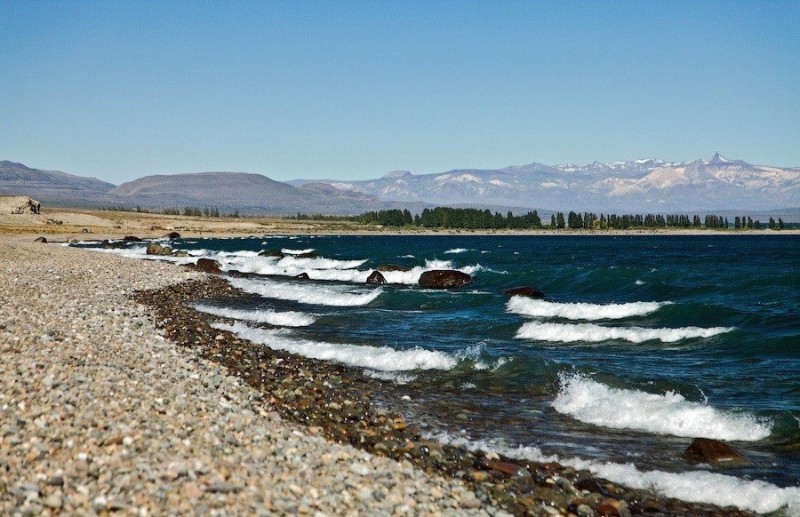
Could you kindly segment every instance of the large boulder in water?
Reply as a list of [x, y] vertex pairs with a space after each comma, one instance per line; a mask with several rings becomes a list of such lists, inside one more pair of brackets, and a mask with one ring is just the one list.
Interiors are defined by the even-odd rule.
[[267, 250], [263, 250], [257, 254], [260, 256], [282, 258], [286, 255], [285, 254], [279, 250], [269, 249]]
[[386, 284], [387, 282], [383, 275], [377, 270], [371, 273], [366, 280], [366, 284], [379, 285]]
[[163, 246], [155, 242], [151, 242], [147, 245], [146, 252], [147, 255], [164, 255], [162, 256], [172, 255], [172, 249], [166, 246]]
[[472, 276], [457, 270], [433, 270], [422, 273], [419, 280], [419, 285], [426, 288], [433, 288], [440, 289], [461, 287], [472, 281]]
[[730, 445], [716, 440], [705, 438], [696, 438], [685, 451], [683, 456], [685, 460], [691, 463], [705, 463], [720, 466], [739, 466], [749, 464], [749, 460]]
[[544, 298], [545, 294], [540, 290], [536, 288], [527, 286], [522, 286], [504, 290], [503, 289], [502, 294], [512, 296], [522, 296], [532, 298]]
[[301, 280], [309, 280], [310, 278], [308, 274], [304, 272], [293, 277], [294, 279]]
[[207, 258], [199, 258], [194, 269], [208, 273], [217, 274], [221, 273], [220, 264], [215, 260]]

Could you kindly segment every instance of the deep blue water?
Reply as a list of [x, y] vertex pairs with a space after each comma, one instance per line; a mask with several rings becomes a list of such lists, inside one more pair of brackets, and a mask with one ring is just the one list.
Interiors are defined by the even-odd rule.
[[[768, 481], [779, 486], [796, 486], [800, 477], [800, 239], [796, 236], [634, 236], [336, 236], [177, 240], [172, 246], [218, 259], [228, 268], [258, 274], [239, 283], [253, 293], [235, 309], [279, 313], [299, 325], [301, 313], [315, 318], [311, 325], [291, 326], [241, 322], [237, 328], [245, 336], [311, 356], [322, 354], [386, 380], [388, 400], [420, 421], [432, 435], [442, 432], [480, 442], [538, 448], [542, 453], [600, 461], [631, 462], [643, 470], [686, 471], [698, 468], [681, 461], [681, 454], [693, 437], [704, 436], [728, 441], [754, 462], [750, 467], [724, 470], [725, 474]], [[426, 290], [414, 285], [420, 271], [433, 268], [459, 268], [475, 276], [466, 287], [444, 291]], [[363, 284], [367, 274], [383, 263], [418, 269], [386, 279], [407, 283], [377, 287]], [[535, 286], [547, 294], [544, 301], [505, 296], [500, 291], [517, 286]], [[317, 258], [271, 258], [252, 256], [265, 248], [296, 252], [313, 250]], [[303, 272], [312, 278], [301, 282], [286, 276]], [[410, 402], [395, 398], [395, 394], [409, 394]], [[377, 355], [381, 346], [392, 349]]]

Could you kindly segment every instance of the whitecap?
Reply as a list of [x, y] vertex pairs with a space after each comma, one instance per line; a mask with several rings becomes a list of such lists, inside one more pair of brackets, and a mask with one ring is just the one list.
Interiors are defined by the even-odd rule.
[[547, 318], [563, 318], [573, 320], [588, 320], [621, 319], [636, 316], [645, 316], [672, 302], [637, 302], [618, 304], [566, 303], [559, 303], [519, 296], [512, 296], [507, 303], [506, 307], [508, 312], [534, 317]]
[[773, 424], [746, 413], [734, 413], [722, 411], [704, 403], [687, 401], [681, 394], [671, 391], [661, 394], [654, 394], [636, 390], [613, 388], [587, 377], [577, 374], [562, 374], [560, 378], [561, 384], [558, 394], [552, 404], [553, 408], [560, 413], [569, 415], [580, 421], [599, 426], [620, 429], [634, 429], [650, 433], [686, 437], [702, 437], [720, 440], [756, 441], [769, 437]]
[[255, 280], [251, 279], [227, 278], [228, 282], [233, 286], [245, 292], [262, 296], [268, 298], [290, 300], [302, 303], [332, 306], [362, 306], [368, 304], [377, 298], [382, 293], [382, 289], [355, 289], [344, 286], [328, 286], [309, 284], [278, 282], [266, 279]]
[[707, 328], [693, 327], [671, 328], [613, 327], [607, 327], [595, 324], [570, 324], [529, 322], [524, 324], [517, 332], [515, 338], [522, 339], [540, 341], [569, 343], [576, 342], [588, 342], [595, 343], [612, 340], [622, 340], [637, 343], [649, 341], [674, 342], [686, 339], [701, 338], [708, 338], [735, 330], [731, 327], [717, 327]]
[[342, 363], [347, 365], [381, 371], [404, 371], [426, 369], [451, 370], [457, 363], [456, 359], [445, 353], [417, 348], [406, 350], [398, 350], [388, 347], [361, 346], [349, 344], [337, 344], [292, 338], [274, 330], [250, 327], [243, 323], [238, 322], [232, 325], [218, 323], [212, 324], [213, 328], [229, 331], [244, 339], [264, 345], [275, 350], [281, 350], [294, 354], [315, 359]]
[[445, 251], [444, 254], [458, 254], [463, 253], [469, 251], [468, 249], [464, 248], [454, 248]]
[[283, 248], [281, 251], [282, 253], [292, 255], [298, 255], [303, 254], [310, 253], [315, 251], [315, 248], [309, 248], [300, 250], [298, 249]]
[[580, 470], [588, 470], [595, 475], [634, 489], [651, 490], [665, 497], [670, 497], [689, 502], [706, 503], [722, 506], [732, 506], [760, 513], [769, 513], [782, 510], [789, 516], [800, 517], [800, 487], [780, 487], [764, 481], [743, 479], [738, 477], [701, 470], [678, 473], [656, 470], [644, 471], [629, 463], [604, 462], [579, 458], [562, 458], [556, 455], [545, 455], [538, 447], [528, 446], [510, 447], [486, 441], [472, 441], [462, 437], [443, 433], [425, 436], [447, 444], [464, 447], [474, 451], [494, 452], [508, 457], [542, 463], [556, 462]]
[[192, 307], [199, 311], [218, 316], [233, 319], [258, 323], [264, 323], [276, 326], [293, 327], [298, 327], [307, 326], [313, 324], [315, 320], [313, 316], [301, 312], [291, 311], [277, 312], [273, 310], [245, 310], [233, 309], [202, 304], [196, 304]]

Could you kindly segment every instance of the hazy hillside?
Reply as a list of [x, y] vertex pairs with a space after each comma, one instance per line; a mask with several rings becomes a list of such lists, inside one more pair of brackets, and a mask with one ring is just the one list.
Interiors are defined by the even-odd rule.
[[147, 176], [121, 185], [109, 192], [119, 203], [129, 206], [134, 204], [150, 208], [197, 206], [214, 206], [226, 209], [234, 208], [248, 212], [276, 214], [293, 214], [299, 211], [318, 213], [350, 213], [381, 208], [385, 206], [373, 196], [361, 193], [351, 194], [325, 185], [307, 185], [301, 189], [257, 174], [225, 172], [205, 172], [201, 173]]
[[22, 164], [9, 161], [0, 161], [0, 194], [11, 195], [27, 195], [46, 203], [56, 203], [95, 206], [108, 201], [107, 193], [116, 186], [97, 179], [77, 176], [58, 171], [41, 170], [28, 167]]

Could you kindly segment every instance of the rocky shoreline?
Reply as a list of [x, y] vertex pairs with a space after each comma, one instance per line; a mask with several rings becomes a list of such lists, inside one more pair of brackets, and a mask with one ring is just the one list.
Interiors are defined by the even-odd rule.
[[4, 237], [0, 242], [0, 498], [0, 515], [108, 514], [137, 515], [282, 515], [373, 515], [494, 515], [506, 513], [478, 499], [463, 481], [423, 472], [408, 461], [397, 461], [324, 439], [322, 432], [282, 417], [267, 396], [200, 352], [203, 330], [178, 328], [196, 349], [178, 346], [154, 325], [150, 309], [131, 300], [133, 291], [184, 289], [204, 276], [166, 263], [133, 260], [91, 251], [36, 243], [26, 237]]
[[553, 463], [543, 464], [516, 460], [493, 454], [474, 452], [424, 439], [419, 428], [394, 410], [374, 403], [377, 392], [388, 389], [385, 383], [365, 377], [356, 369], [292, 355], [251, 344], [226, 331], [211, 328], [211, 323], [225, 319], [195, 311], [189, 304], [202, 300], [229, 300], [244, 295], [221, 278], [211, 275], [205, 279], [165, 289], [136, 293], [135, 300], [152, 308], [168, 339], [196, 351], [205, 358], [225, 366], [232, 373], [258, 390], [284, 419], [295, 421], [335, 442], [349, 444], [374, 454], [412, 463], [428, 472], [464, 481], [477, 496], [474, 506], [493, 505], [517, 515], [606, 515], [753, 515], [744, 511], [659, 497], [647, 491], [628, 489], [587, 473]]
[[0, 243], [0, 353], [3, 357], [0, 381], [0, 513], [11, 515], [121, 512], [125, 514], [401, 514], [636, 515], [752, 515], [735, 509], [688, 503], [626, 488], [558, 464], [534, 464], [425, 441], [417, 427], [390, 408], [376, 403], [386, 384], [339, 365], [302, 358], [254, 345], [209, 325], [219, 319], [193, 310], [189, 302], [242, 296], [223, 279], [163, 263], [132, 260], [95, 252], [7, 239]]

